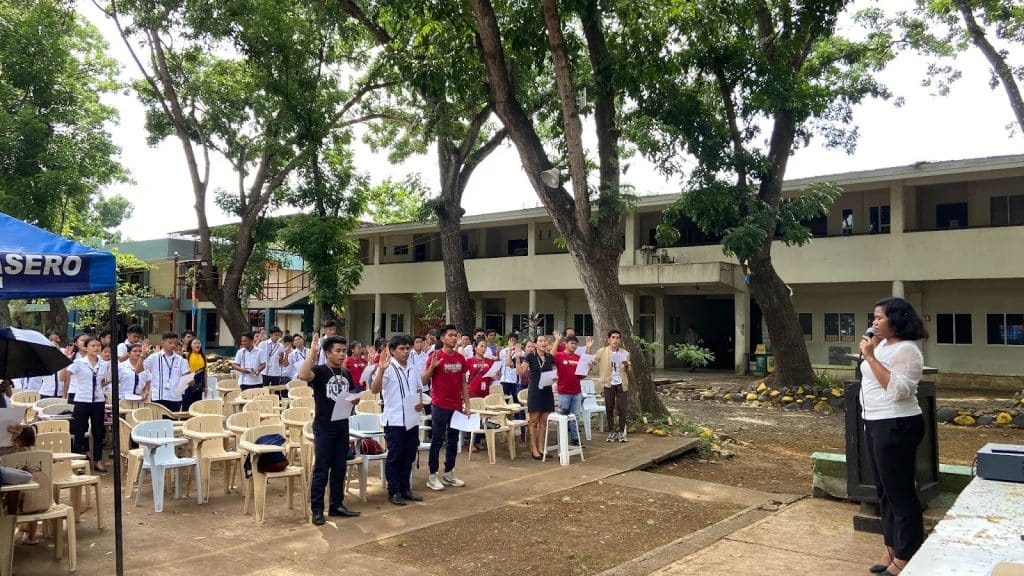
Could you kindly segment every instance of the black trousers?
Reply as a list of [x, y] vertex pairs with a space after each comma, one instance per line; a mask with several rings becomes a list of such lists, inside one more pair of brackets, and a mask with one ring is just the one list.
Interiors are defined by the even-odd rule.
[[181, 408], [182, 411], [188, 411], [191, 405], [195, 402], [202, 400], [206, 390], [206, 376], [205, 371], [196, 374], [193, 385], [186, 388], [182, 395]]
[[72, 414], [71, 429], [73, 437], [73, 449], [76, 453], [89, 454], [89, 444], [85, 434], [91, 429], [93, 447], [92, 454], [92, 461], [101, 461], [103, 443], [105, 436], [104, 414], [105, 408], [105, 402], [75, 402]]
[[330, 508], [334, 509], [342, 505], [344, 497], [344, 484], [349, 448], [349, 425], [347, 419], [322, 425], [313, 424], [315, 457], [310, 490], [310, 505], [313, 513], [320, 513], [324, 511], [325, 488], [330, 487]]
[[459, 438], [459, 430], [450, 427], [450, 422], [454, 410], [433, 406], [431, 417], [431, 442], [428, 461], [428, 465], [430, 474], [436, 474], [439, 468], [439, 461], [441, 446], [446, 443], [446, 451], [444, 472], [446, 473], [454, 469], [455, 465]]
[[411, 493], [411, 481], [412, 467], [417, 455], [419, 446], [418, 425], [408, 430], [403, 426], [386, 426], [384, 430], [387, 447], [387, 456], [385, 464], [385, 474], [387, 482], [387, 489], [389, 496], [407, 494]]
[[181, 401], [163, 400], [156, 400], [152, 402], [162, 405], [169, 410], [175, 412], [181, 411], [182, 403]]
[[885, 545], [894, 548], [896, 558], [908, 561], [924, 542], [922, 508], [916, 492], [915, 467], [917, 448], [924, 436], [924, 420], [922, 415], [879, 420], [865, 420], [865, 427], [874, 471]]

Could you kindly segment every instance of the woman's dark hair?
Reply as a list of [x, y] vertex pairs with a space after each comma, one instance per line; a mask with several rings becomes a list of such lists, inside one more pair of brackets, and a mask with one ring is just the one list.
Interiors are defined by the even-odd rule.
[[928, 337], [928, 333], [924, 327], [922, 321], [911, 304], [907, 301], [897, 296], [880, 300], [875, 303], [875, 307], [881, 307], [893, 331], [894, 336], [902, 340], [920, 340]]

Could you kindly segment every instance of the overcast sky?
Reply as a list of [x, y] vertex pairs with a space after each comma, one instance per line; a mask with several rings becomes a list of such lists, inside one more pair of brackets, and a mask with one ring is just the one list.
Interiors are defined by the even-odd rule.
[[[1014, 120], [1004, 93], [988, 87], [989, 71], [986, 61], [975, 49], [957, 59], [964, 76], [947, 96], [933, 96], [919, 82], [926, 73], [927, 61], [908, 53], [898, 57], [882, 75], [882, 80], [906, 103], [901, 109], [886, 101], [870, 101], [856, 108], [854, 120], [860, 130], [859, 146], [852, 156], [838, 150], [826, 150], [817, 142], [797, 152], [790, 162], [787, 179], [911, 164], [920, 161], [936, 161], [1024, 153], [1024, 141], [1019, 134], [1011, 135], [1006, 126]], [[113, 142], [121, 148], [121, 161], [130, 170], [135, 183], [110, 187], [105, 194], [121, 193], [134, 203], [134, 215], [120, 227], [126, 238], [136, 240], [164, 237], [167, 233], [196, 227], [194, 200], [182, 150], [176, 139], [168, 139], [156, 148], [146, 145], [143, 108], [132, 94], [111, 96], [107, 100], [120, 111], [120, 124], [112, 128]], [[475, 172], [464, 196], [464, 206], [470, 215], [540, 206], [523, 172], [518, 156], [511, 144], [495, 151]], [[433, 155], [421, 156], [399, 166], [391, 166], [384, 155], [360, 146], [357, 166], [377, 180], [418, 172], [436, 192], [438, 179]], [[633, 159], [623, 182], [632, 184], [639, 194], [678, 192], [679, 183], [666, 181], [641, 159]], [[89, 1], [78, 6], [107, 36], [111, 53], [123, 66], [122, 75], [125, 80], [139, 76], [113, 26], [103, 18]], [[232, 188], [236, 180], [229, 166], [215, 165], [210, 188]], [[212, 225], [223, 223], [230, 219], [211, 203], [207, 212]]]

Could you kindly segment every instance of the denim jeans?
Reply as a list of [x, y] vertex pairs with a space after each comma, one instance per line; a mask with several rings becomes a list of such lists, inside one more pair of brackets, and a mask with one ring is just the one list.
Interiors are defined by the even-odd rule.
[[579, 431], [579, 423], [582, 419], [582, 394], [568, 395], [559, 394], [557, 397], [557, 408], [560, 413], [567, 413], [575, 414], [577, 418], [576, 422], [570, 422], [569, 431], [571, 440], [578, 442], [580, 440]]

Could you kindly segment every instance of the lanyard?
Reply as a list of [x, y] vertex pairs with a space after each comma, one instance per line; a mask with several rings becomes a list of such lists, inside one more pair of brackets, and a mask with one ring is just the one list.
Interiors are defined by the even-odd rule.
[[158, 359], [159, 364], [158, 369], [160, 376], [160, 399], [163, 399], [163, 388], [165, 383], [163, 369], [165, 362], [167, 365], [167, 381], [173, 381], [173, 370], [175, 366], [175, 362], [171, 359], [168, 359], [166, 354], [162, 354]]
[[348, 393], [348, 388], [347, 379], [343, 378], [341, 372], [335, 372], [333, 367], [331, 371], [333, 375], [332, 381], [339, 386], [341, 392]]
[[[86, 364], [91, 373], [92, 377], [92, 382], [91, 401], [95, 403], [97, 395], [96, 393], [98, 386], [98, 377], [101, 367], [101, 362], [98, 361], [95, 370], [91, 365], [87, 363]], [[100, 389], [100, 396], [102, 396], [102, 389]]]
[[300, 360], [300, 361], [304, 361], [305, 360], [307, 355], [307, 350], [305, 349], [301, 349], [303, 350], [295, 350], [294, 353]]

